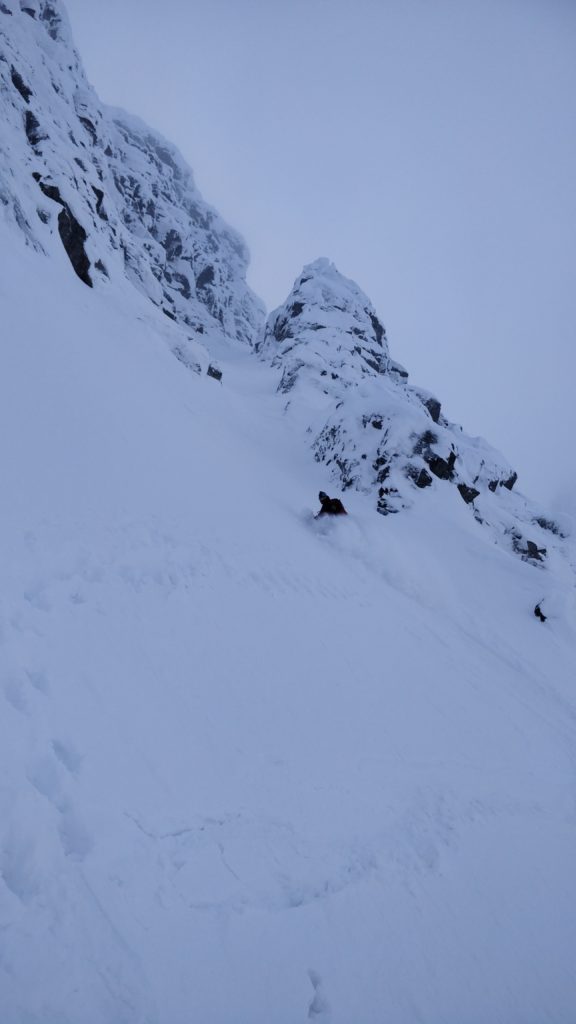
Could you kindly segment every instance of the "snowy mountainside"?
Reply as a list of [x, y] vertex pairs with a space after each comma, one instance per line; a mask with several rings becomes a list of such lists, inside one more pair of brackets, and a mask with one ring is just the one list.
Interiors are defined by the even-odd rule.
[[62, 243], [77, 274], [87, 285], [101, 285], [111, 276], [125, 276], [169, 316], [190, 327], [189, 339], [224, 335], [250, 344], [263, 319], [263, 308], [246, 284], [247, 250], [242, 238], [203, 200], [194, 183], [192, 173], [176, 149], [138, 119], [102, 105], [88, 82], [72, 40], [66, 13], [60, 0], [7, 0], [0, 8], [0, 103], [3, 127], [0, 145], [0, 210], [23, 234], [30, 245], [49, 252]]
[[[13, 1024], [204, 1024], [322, 1022], [484, 1024], [489, 1020], [571, 1023], [576, 996], [572, 957], [576, 934], [574, 782], [576, 610], [573, 584], [557, 566], [545, 570], [511, 557], [493, 544], [448, 489], [432, 488], [402, 516], [380, 517], [362, 492], [347, 492], [348, 521], [322, 524], [304, 510], [330, 473], [298, 442], [272, 391], [278, 372], [235, 345], [222, 357], [224, 384], [188, 372], [170, 353], [182, 332], [124, 280], [89, 290], [58, 260], [48, 261], [15, 234], [0, 288], [6, 339], [0, 350], [0, 436], [4, 437], [0, 549], [3, 571], [0, 617], [0, 1018]], [[555, 612], [543, 625], [533, 617], [532, 607], [543, 596]], [[35, 303], [24, 301], [34, 279]]]
[[455, 495], [469, 505], [477, 522], [487, 527], [496, 541], [526, 559], [541, 563], [550, 553], [562, 560], [569, 552], [560, 526], [548, 515], [513, 490], [518, 475], [502, 455], [480, 437], [471, 437], [444, 416], [440, 401], [429, 392], [408, 383], [408, 371], [390, 359], [385, 331], [370, 301], [355, 283], [341, 275], [333, 264], [323, 258], [305, 267], [284, 304], [270, 315], [256, 350], [281, 374], [277, 389], [286, 399], [285, 410], [311, 438], [316, 460], [330, 467], [332, 477], [344, 491], [353, 488], [373, 496], [378, 511], [385, 515], [410, 507], [424, 490], [452, 484]]
[[[135, 119], [101, 106], [82, 73], [63, 7], [57, 0], [0, 0], [0, 157], [1, 263], [0, 428], [3, 495], [0, 511], [0, 1020], [9, 1024], [399, 1024], [573, 1024], [576, 995], [573, 952], [576, 941], [576, 691], [576, 603], [573, 544], [513, 489], [513, 470], [499, 454], [445, 419], [436, 397], [408, 384], [406, 371], [390, 359], [383, 324], [366, 296], [324, 259], [306, 267], [287, 303], [263, 327], [261, 308], [244, 283], [246, 248], [202, 200], [175, 149]], [[315, 494], [337, 482], [344, 490], [348, 517], [315, 520]], [[223, 378], [188, 372], [217, 355]], [[480, 491], [468, 504], [457, 483]]]

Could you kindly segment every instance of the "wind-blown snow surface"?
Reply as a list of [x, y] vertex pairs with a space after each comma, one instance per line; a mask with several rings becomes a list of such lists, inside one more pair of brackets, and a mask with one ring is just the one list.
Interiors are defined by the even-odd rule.
[[[2, 442], [0, 686], [0, 1018], [8, 1024], [296, 1024], [310, 1020], [340, 1024], [543, 1024], [571, 1024], [576, 1012], [575, 623], [573, 579], [560, 563], [545, 569], [513, 558], [480, 529], [453, 488], [428, 488], [404, 515], [382, 518], [364, 494], [348, 492], [346, 521], [316, 524], [309, 510], [329, 474], [298, 441], [273, 390], [278, 373], [237, 346], [220, 352], [224, 383], [191, 373], [169, 353], [180, 331], [125, 282], [88, 290], [69, 270], [65, 255], [48, 261], [16, 239], [0, 278], [3, 329], [0, 350], [0, 427]], [[553, 613], [544, 625], [531, 612], [542, 596]]]

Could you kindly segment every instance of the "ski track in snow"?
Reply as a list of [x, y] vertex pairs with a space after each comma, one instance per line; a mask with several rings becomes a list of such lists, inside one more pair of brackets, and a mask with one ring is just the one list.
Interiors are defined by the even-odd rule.
[[[405, 891], [408, 899], [417, 899], [422, 880], [431, 874], [441, 877], [450, 857], [458, 855], [464, 833], [473, 833], [488, 822], [551, 823], [550, 810], [536, 798], [476, 797], [465, 799], [433, 776], [426, 785], [419, 784], [407, 800], [395, 803], [386, 826], [351, 842], [306, 838], [291, 821], [232, 812], [182, 819], [176, 828], [167, 829], [125, 807], [122, 814], [145, 843], [138, 856], [112, 872], [109, 884], [125, 891], [140, 860], [155, 881], [152, 898], [166, 915], [191, 912], [224, 920], [249, 914], [282, 914], [337, 901], [361, 888]], [[430, 612], [430, 596], [380, 561], [371, 561], [361, 546], [367, 536], [357, 522], [315, 531], [315, 540], [346, 561], [358, 563], [360, 574], [355, 591], [296, 568], [278, 555], [276, 564], [252, 551], [242, 556], [199, 543], [181, 543], [174, 536], [137, 523], [108, 533], [99, 554], [67, 544], [61, 552], [30, 536], [36, 550], [49, 551], [49, 566], [24, 581], [19, 591], [4, 597], [13, 614], [4, 619], [3, 646], [8, 650], [31, 637], [34, 650], [40, 650], [51, 632], [51, 619], [64, 616], [70, 629], [75, 617], [108, 616], [111, 602], [120, 607], [135, 601], [198, 602], [231, 587], [246, 601], [305, 599], [311, 604], [369, 607], [374, 598], [366, 584], [367, 578], [383, 599], [396, 579], [407, 603]], [[27, 768], [27, 781], [52, 810], [63, 856], [79, 865], [88, 859], [99, 839], [84, 822], [74, 793], [89, 755], [76, 748], [75, 739], [46, 732]], [[566, 698], [552, 698], [558, 715], [550, 714], [551, 691], [507, 643], [465, 631], [466, 644], [476, 645], [489, 662], [506, 665], [517, 682], [514, 696], [568, 742], [575, 709]], [[44, 888], [34, 839], [15, 833], [2, 844], [0, 873], [8, 890], [24, 905], [34, 905]], [[37, 661], [5, 680], [4, 696], [11, 709], [27, 720], [36, 722], [58, 685], [37, 654]], [[328, 1003], [315, 983], [308, 1019], [327, 1019]], [[484, 764], [471, 765], [464, 760], [458, 767], [470, 776], [485, 776]], [[440, 621], [426, 620], [431, 636], [440, 642], [445, 628]], [[441, 776], [453, 769], [448, 760], [440, 762]], [[114, 1000], [125, 982], [113, 984]], [[426, 775], [431, 765], [422, 763]]]
[[[51, 813], [63, 857], [81, 867], [98, 847], [98, 832], [85, 823], [77, 793], [90, 753], [76, 747], [76, 737], [45, 726], [53, 717], [45, 710], [59, 690], [47, 649], [54, 629], [74, 629], [79, 621], [103, 620], [160, 603], [169, 612], [174, 604], [191, 616], [204, 601], [215, 602], [224, 590], [248, 603], [306, 601], [308, 608], [342, 606], [345, 615], [372, 608], [376, 600], [403, 602], [404, 615], [409, 615], [407, 632], [444, 646], [447, 652], [445, 607], [434, 608], [433, 591], [377, 553], [369, 556], [371, 537], [360, 519], [340, 524], [312, 524], [312, 540], [347, 567], [345, 582], [297, 568], [292, 558], [240, 545], [220, 538], [217, 548], [200, 541], [182, 541], [178, 535], [140, 521], [108, 529], [93, 545], [53, 544], [39, 533], [22, 535], [21, 546], [33, 552], [30, 569], [4, 597], [2, 645], [16, 666], [24, 649], [36, 655], [4, 678], [3, 691], [7, 706], [33, 729], [35, 753], [25, 766], [28, 783]], [[416, 901], [428, 875], [441, 878], [451, 857], [457, 857], [467, 834], [502, 822], [546, 828], [557, 819], [543, 801], [529, 795], [509, 797], [494, 792], [464, 798], [448, 781], [453, 770], [487, 781], [485, 763], [440, 761], [404, 764], [410, 775], [421, 780], [392, 802], [379, 827], [350, 841], [308, 836], [291, 821], [237, 811], [181, 818], [170, 828], [126, 805], [122, 812], [135, 836], [132, 855], [110, 873], [108, 885], [123, 892], [138, 888], [138, 872], [156, 880], [149, 896], [165, 915], [201, 914], [220, 922], [253, 914], [279, 915], [328, 904], [360, 891], [403, 892]], [[451, 614], [467, 648], [479, 650], [478, 660], [505, 670], [506, 690], [568, 746], [573, 741], [574, 702], [561, 695], [520, 657], [513, 643], [497, 638], [492, 628], [472, 631], [454, 607]], [[24, 906], [35, 906], [46, 886], [34, 834], [17, 829], [7, 835], [0, 852], [0, 874], [8, 890]], [[328, 1002], [315, 981], [307, 1018], [328, 1020]], [[125, 942], [87, 881], [87, 904], [95, 904], [116, 944]], [[114, 1001], [127, 984], [123, 976], [110, 983]], [[309, 530], [309, 517], [295, 517], [296, 526]], [[86, 535], [86, 524], [74, 524], [74, 534]], [[395, 764], [382, 753], [384, 774]]]

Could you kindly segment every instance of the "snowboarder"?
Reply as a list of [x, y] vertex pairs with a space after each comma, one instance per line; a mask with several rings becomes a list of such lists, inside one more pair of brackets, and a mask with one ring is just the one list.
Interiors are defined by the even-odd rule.
[[539, 602], [534, 609], [534, 615], [542, 622], [546, 622], [547, 616], [543, 613]]
[[331, 498], [324, 492], [320, 490], [318, 497], [321, 504], [321, 508], [314, 518], [318, 518], [324, 515], [346, 515], [347, 512], [339, 498]]

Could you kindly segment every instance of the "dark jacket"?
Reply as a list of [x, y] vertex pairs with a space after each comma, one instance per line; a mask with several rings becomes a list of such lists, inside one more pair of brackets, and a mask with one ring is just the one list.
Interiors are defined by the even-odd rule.
[[317, 518], [323, 515], [346, 515], [347, 512], [339, 498], [331, 498], [323, 492], [320, 492], [319, 497], [321, 504], [321, 508], [315, 517]]

